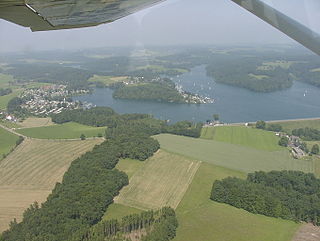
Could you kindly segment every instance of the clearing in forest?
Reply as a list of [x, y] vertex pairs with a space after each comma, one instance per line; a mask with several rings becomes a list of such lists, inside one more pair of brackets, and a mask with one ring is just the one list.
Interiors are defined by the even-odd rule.
[[92, 149], [94, 145], [98, 144], [102, 140], [68, 141], [53, 141], [26, 139], [23, 143], [18, 146], [13, 152], [4, 159], [0, 161], [0, 232], [8, 228], [9, 222], [16, 218], [19, 222], [22, 217], [23, 211], [31, 205], [35, 201], [40, 203], [46, 200], [46, 197], [50, 194], [56, 183], [61, 181], [65, 172], [73, 161], [82, 154]]
[[120, 191], [120, 195], [115, 198], [115, 202], [121, 204], [131, 207], [134, 207], [140, 209], [157, 209], [165, 206], [169, 206], [173, 208], [176, 208], [182, 198], [193, 178], [201, 162], [191, 160], [178, 155], [172, 154], [161, 150], [152, 157], [146, 161], [145, 165], [135, 173], [129, 181], [129, 185], [125, 187]]

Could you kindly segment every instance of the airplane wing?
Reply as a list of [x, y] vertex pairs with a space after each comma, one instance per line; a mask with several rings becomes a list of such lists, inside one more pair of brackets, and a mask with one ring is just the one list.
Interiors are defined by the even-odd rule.
[[0, 0], [0, 18], [20, 25], [25, 27], [29, 27], [32, 31], [40, 31], [64, 29], [87, 27], [94, 26], [105, 23], [109, 23], [165, 0]]
[[[40, 31], [62, 29], [88, 27], [111, 22], [138, 11], [163, 1], [165, 0], [0, 0], [0, 18], [29, 28], [33, 31]], [[293, 19], [283, 14], [260, 0], [231, 0], [273, 26], [295, 40], [319, 55], [320, 55], [320, 35], [311, 30]]]
[[271, 25], [279, 30], [288, 36], [300, 43], [315, 53], [320, 55], [320, 35], [307, 27], [298, 22], [259, 0], [231, 0], [234, 2], [244, 8]]

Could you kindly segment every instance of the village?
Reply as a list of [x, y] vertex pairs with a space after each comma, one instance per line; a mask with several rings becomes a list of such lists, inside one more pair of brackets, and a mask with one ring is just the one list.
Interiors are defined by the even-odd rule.
[[35, 89], [26, 89], [22, 94], [20, 98], [25, 102], [20, 106], [27, 110], [32, 114], [39, 116], [47, 116], [52, 113], [57, 114], [66, 109], [77, 109], [82, 107], [81, 102], [73, 101], [71, 97], [72, 95], [76, 95], [88, 93], [88, 90], [73, 90], [71, 91], [67, 89], [65, 85], [48, 85], [50, 86], [45, 86]]
[[[77, 109], [82, 108], [90, 108], [94, 106], [90, 103], [82, 103], [79, 101], [73, 101], [71, 96], [85, 94], [89, 92], [88, 90], [68, 90], [65, 85], [50, 85], [46, 86], [43, 86], [39, 88], [25, 89], [20, 97], [23, 102], [20, 106], [31, 114], [37, 116], [43, 117], [48, 116], [51, 114], [57, 114], [65, 110]], [[0, 113], [2, 119], [12, 122], [18, 122], [17, 117], [12, 113], [7, 113], [5, 110]]]

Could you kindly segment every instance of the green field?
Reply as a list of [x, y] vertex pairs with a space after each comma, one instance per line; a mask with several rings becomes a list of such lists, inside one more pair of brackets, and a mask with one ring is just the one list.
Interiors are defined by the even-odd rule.
[[279, 124], [283, 127], [284, 131], [285, 131], [291, 134], [291, 131], [294, 129], [309, 127], [310, 128], [319, 129], [320, 131], [320, 119], [312, 119], [310, 120], [297, 120], [287, 121], [271, 122], [274, 123]]
[[120, 159], [116, 166], [117, 169], [126, 173], [127, 174], [129, 179], [140, 169], [144, 166], [146, 162], [144, 161], [135, 160], [131, 159]]
[[7, 107], [9, 101], [15, 97], [19, 96], [22, 92], [22, 90], [20, 89], [15, 89], [17, 90], [12, 90], [14, 91], [10, 94], [4, 96], [0, 96], [0, 110], [5, 110]]
[[18, 140], [18, 136], [11, 133], [7, 131], [2, 128], [0, 128], [0, 160], [2, 159], [4, 154], [8, 154], [11, 150], [11, 149], [15, 147], [16, 141]]
[[161, 65], [144, 65], [146, 66], [142, 66], [135, 68], [138, 70], [151, 70], [161, 72], [171, 71], [175, 71], [180, 73], [182, 74], [188, 72], [188, 70], [187, 69], [177, 68], [168, 68]]
[[9, 82], [13, 82], [14, 81], [13, 76], [5, 74], [0, 73], [0, 88], [8, 88], [9, 86]]
[[108, 208], [103, 218], [103, 220], [107, 220], [116, 219], [121, 220], [122, 217], [132, 214], [141, 213], [143, 210], [131, 207], [116, 203], [112, 203]]
[[0, 124], [6, 127], [11, 128], [20, 128], [21, 126], [15, 122], [4, 120], [0, 120]]
[[270, 62], [264, 62], [262, 65], [257, 68], [257, 70], [273, 70], [278, 67], [285, 69], [289, 69], [292, 64], [296, 63], [300, 63], [302, 61], [290, 61], [276, 60], [278, 61]]
[[159, 151], [154, 156], [147, 160], [145, 164], [130, 178], [129, 185], [125, 187], [120, 191], [120, 195], [115, 198], [115, 203], [118, 203], [127, 206], [145, 210], [150, 209], [158, 209], [164, 206], [168, 206], [176, 208], [192, 180], [193, 177], [199, 166], [200, 162], [191, 160], [178, 155], [168, 153], [164, 151]]
[[259, 170], [267, 171], [276, 170], [300, 170], [306, 172], [315, 172], [315, 163], [312, 161], [292, 158], [288, 150], [284, 148], [283, 150], [271, 152], [243, 146], [226, 143], [218, 141], [192, 138], [167, 134], [156, 135], [155, 137], [160, 143], [162, 149], [174, 153], [186, 156], [193, 159], [207, 162], [216, 165], [245, 172], [251, 172]]
[[270, 77], [266, 75], [258, 75], [251, 73], [249, 74], [248, 75], [248, 76], [259, 80], [266, 79]]
[[66, 123], [59, 125], [55, 125], [42, 127], [28, 128], [18, 129], [17, 132], [26, 136], [35, 138], [44, 139], [76, 139], [80, 138], [80, 135], [83, 134], [87, 137], [92, 137], [96, 136], [100, 133], [104, 136], [106, 127], [94, 127], [83, 125], [77, 123], [71, 122], [67, 123]]
[[209, 127], [203, 128], [201, 134], [201, 138], [206, 139], [219, 141], [228, 143], [241, 145], [255, 148], [260, 150], [273, 151], [283, 150], [283, 148], [278, 145], [279, 138], [272, 132], [256, 129], [251, 127], [239, 126], [222, 126], [218, 127]]
[[125, 76], [117, 76], [119, 77], [111, 76], [105, 76], [99, 75], [95, 75], [88, 80], [90, 82], [101, 82], [105, 84], [107, 86], [114, 83], [121, 82], [127, 79], [129, 77]]
[[289, 221], [252, 214], [244, 210], [235, 208], [231, 206], [214, 202], [209, 199], [212, 186], [214, 180], [224, 178], [229, 176], [246, 177], [242, 173], [219, 167], [206, 163], [202, 163], [195, 176], [188, 190], [176, 210], [179, 224], [175, 241], [228, 241], [290, 241], [300, 224]]

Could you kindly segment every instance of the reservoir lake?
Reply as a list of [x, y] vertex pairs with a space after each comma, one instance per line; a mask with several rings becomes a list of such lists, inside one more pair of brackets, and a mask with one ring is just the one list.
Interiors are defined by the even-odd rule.
[[164, 103], [145, 101], [121, 100], [112, 98], [113, 89], [105, 88], [97, 88], [90, 94], [74, 97], [74, 100], [86, 101], [98, 106], [107, 106], [112, 108], [119, 113], [142, 113], [151, 114], [156, 117], [163, 120], [169, 120], [173, 122], [184, 120], [199, 121], [203, 122], [208, 119], [212, 119], [212, 115], [216, 113], [220, 115], [220, 120], [226, 123], [247, 122], [251, 122], [259, 120], [277, 120], [307, 118], [320, 117], [320, 88], [301, 82], [294, 82], [293, 86], [289, 89], [270, 93], [261, 93], [227, 85], [217, 83], [210, 77], [206, 75], [205, 66], [199, 66], [194, 68], [189, 72], [173, 78], [174, 83], [182, 86], [183, 90], [212, 98], [215, 100], [213, 104], [184, 104]]

